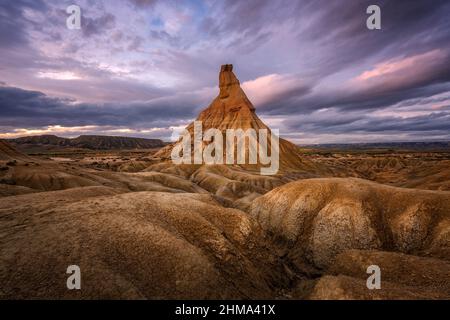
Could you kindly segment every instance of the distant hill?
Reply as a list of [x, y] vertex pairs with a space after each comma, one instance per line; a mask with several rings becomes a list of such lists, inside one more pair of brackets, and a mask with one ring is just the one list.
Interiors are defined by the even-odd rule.
[[399, 150], [418, 151], [436, 151], [440, 150], [445, 151], [450, 151], [450, 141], [433, 141], [429, 142], [398, 142], [376, 143], [364, 143], [342, 144], [318, 144], [305, 146], [309, 148], [329, 150], [362, 150], [385, 149]]
[[41, 135], [39, 136], [30, 136], [13, 139], [8, 140], [10, 143], [19, 147], [28, 146], [45, 146], [64, 147], [81, 148], [95, 150], [108, 150], [131, 149], [146, 149], [162, 147], [166, 144], [161, 139], [150, 139], [129, 137], [90, 135], [82, 135], [76, 138], [64, 138], [53, 135]]
[[0, 140], [0, 161], [4, 161], [19, 160], [26, 161], [31, 160], [31, 158], [17, 150], [4, 140]]

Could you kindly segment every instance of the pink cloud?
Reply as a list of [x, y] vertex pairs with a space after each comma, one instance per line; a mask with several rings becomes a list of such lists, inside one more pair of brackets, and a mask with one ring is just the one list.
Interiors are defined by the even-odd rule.
[[446, 108], [450, 105], [450, 101], [447, 101], [447, 103], [439, 104], [433, 104], [431, 107], [432, 110], [438, 110]]
[[288, 93], [296, 91], [305, 91], [307, 87], [303, 80], [293, 75], [269, 74], [243, 83], [242, 87], [251, 101], [257, 106], [269, 103]]
[[10, 132], [0, 133], [0, 139], [12, 139], [25, 136], [46, 135], [54, 135], [73, 138], [85, 134], [96, 134], [116, 136], [119, 135], [132, 136], [141, 137], [139, 136], [150, 137], [154, 137], [169, 136], [172, 130], [171, 128], [160, 127], [162, 128], [152, 127], [144, 129], [136, 129], [127, 127], [101, 126], [97, 125], [77, 126], [67, 127], [69, 126], [55, 125], [45, 127], [36, 129], [18, 128], [11, 130]]
[[440, 49], [436, 49], [425, 53], [405, 58], [399, 58], [393, 59], [377, 64], [373, 69], [365, 71], [350, 81], [352, 85], [368, 86], [377, 85], [395, 87], [413, 83], [429, 77], [435, 73], [437, 67], [441, 65], [448, 58], [448, 54], [444, 51]]

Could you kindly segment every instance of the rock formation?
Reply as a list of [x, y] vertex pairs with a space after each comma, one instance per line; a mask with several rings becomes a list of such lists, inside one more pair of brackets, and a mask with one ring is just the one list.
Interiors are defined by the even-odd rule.
[[[225, 134], [226, 129], [243, 129], [241, 130], [253, 129], [257, 132], [261, 129], [267, 129], [269, 137], [271, 133], [270, 128], [259, 119], [255, 112], [255, 108], [242, 89], [239, 81], [233, 72], [233, 66], [230, 64], [221, 66], [219, 77], [219, 94], [212, 102], [209, 106], [200, 113], [196, 120], [202, 122], [203, 132], [209, 129], [213, 128], [221, 130]], [[279, 138], [280, 167], [285, 168], [297, 169], [313, 167], [312, 163], [301, 159], [299, 148], [287, 140]], [[161, 150], [154, 156], [166, 159], [170, 159], [172, 150], [175, 144], [171, 144]], [[194, 127], [194, 123], [191, 123], [186, 129], [193, 137]], [[270, 139], [267, 147], [270, 149]], [[242, 166], [248, 168], [250, 166]]]

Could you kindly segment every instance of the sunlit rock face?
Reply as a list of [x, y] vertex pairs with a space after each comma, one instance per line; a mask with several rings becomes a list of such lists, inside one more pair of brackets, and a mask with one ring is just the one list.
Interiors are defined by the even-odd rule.
[[[227, 64], [221, 66], [219, 77], [219, 95], [213, 100], [209, 106], [200, 113], [196, 120], [202, 123], [202, 129], [204, 133], [209, 129], [217, 129], [223, 132], [225, 142], [225, 134], [227, 129], [243, 129], [241, 130], [253, 129], [258, 134], [259, 130], [267, 130], [269, 138], [272, 132], [270, 128], [256, 115], [255, 108], [241, 87], [238, 79], [233, 72], [233, 65]], [[313, 164], [301, 158], [299, 154], [299, 148], [290, 142], [280, 138], [279, 141], [279, 160], [281, 169], [290, 169], [313, 168]], [[172, 150], [175, 144], [171, 144], [159, 151], [155, 156], [165, 159], [170, 159]], [[193, 137], [194, 131], [194, 123], [191, 123], [186, 129]], [[271, 146], [270, 137], [268, 140], [268, 150]], [[208, 143], [204, 143], [204, 148]], [[248, 169], [248, 166], [243, 166]]]
[[231, 91], [236, 88], [240, 88], [240, 83], [239, 81], [232, 71], [233, 71], [233, 65], [229, 64], [226, 64], [221, 66], [221, 70], [219, 76], [219, 84], [220, 92], [219, 96], [221, 99], [225, 99], [229, 96]]

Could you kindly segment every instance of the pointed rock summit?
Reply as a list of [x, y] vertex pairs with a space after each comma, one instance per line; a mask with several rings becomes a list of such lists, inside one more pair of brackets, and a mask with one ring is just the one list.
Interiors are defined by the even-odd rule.
[[221, 66], [221, 70], [219, 76], [219, 84], [220, 92], [219, 97], [222, 99], [228, 98], [230, 94], [233, 89], [240, 88], [240, 83], [232, 71], [233, 71], [233, 65], [229, 64]]
[[[261, 121], [255, 112], [255, 108], [242, 89], [239, 81], [233, 72], [233, 65], [229, 64], [221, 65], [219, 77], [219, 94], [212, 102], [209, 106], [200, 113], [196, 120], [202, 122], [203, 132], [211, 128], [220, 129], [225, 135], [226, 129], [243, 129], [241, 130], [253, 129], [257, 132], [261, 129], [267, 129], [270, 136], [271, 133], [270, 128]], [[280, 138], [279, 141], [280, 163], [280, 167], [295, 169], [305, 164], [300, 158], [299, 153], [299, 148], [290, 142]], [[170, 144], [158, 152], [155, 156], [165, 159], [170, 159], [172, 150], [175, 144]], [[194, 131], [194, 123], [191, 123], [186, 129], [192, 136]]]
[[[218, 95], [209, 106], [209, 107], [202, 111], [196, 120], [202, 121], [204, 130], [211, 128], [216, 128], [220, 130], [233, 129], [245, 129], [252, 128], [256, 130], [269, 128], [256, 116], [254, 107], [240, 86], [240, 82], [234, 74], [232, 64], [222, 65], [219, 77], [219, 87], [220, 91]], [[188, 125], [188, 131], [192, 128], [194, 124]]]

